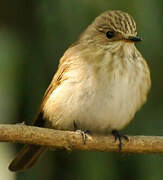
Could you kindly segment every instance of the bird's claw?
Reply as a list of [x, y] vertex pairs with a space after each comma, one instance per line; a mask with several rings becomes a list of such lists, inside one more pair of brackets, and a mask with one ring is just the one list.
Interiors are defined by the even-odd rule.
[[73, 123], [74, 127], [74, 131], [80, 133], [82, 135], [83, 143], [84, 144], [86, 144], [86, 141], [87, 133], [89, 133], [89, 130], [84, 130], [86, 131], [80, 130], [77, 128], [77, 125], [75, 121]]
[[121, 135], [117, 130], [113, 130], [112, 133], [113, 137], [114, 135], [115, 141], [116, 142], [118, 138], [119, 142], [119, 153], [122, 149], [122, 138], [126, 140], [127, 141], [129, 141], [128, 137], [124, 135]]

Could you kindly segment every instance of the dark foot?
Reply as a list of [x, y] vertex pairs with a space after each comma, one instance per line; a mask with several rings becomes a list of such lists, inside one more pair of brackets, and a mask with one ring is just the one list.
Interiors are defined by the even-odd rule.
[[86, 134], [91, 132], [88, 130], [82, 131], [84, 130], [79, 130], [77, 127], [77, 125], [75, 121], [73, 122], [74, 130], [74, 131], [78, 132], [82, 135], [83, 143], [84, 144], [86, 144]]
[[119, 141], [119, 151], [123, 150], [122, 149], [122, 138], [126, 140], [127, 141], [129, 141], [128, 137], [124, 135], [121, 135], [117, 130], [113, 130], [112, 133], [113, 137], [114, 136], [116, 142], [117, 138]]
[[73, 121], [74, 131], [78, 130], [77, 129], [77, 125], [75, 121]]

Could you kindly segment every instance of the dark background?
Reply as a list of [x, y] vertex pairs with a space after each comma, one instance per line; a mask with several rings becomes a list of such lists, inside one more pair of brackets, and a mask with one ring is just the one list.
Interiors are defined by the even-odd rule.
[[[123, 130], [124, 134], [141, 135], [163, 135], [163, 43], [163, 8], [161, 0], [121, 0], [117, 1], [113, 0], [59, 0], [48, 0], [8, 1], [1, 0], [0, 5], [0, 123], [19, 123], [23, 121], [30, 123], [35, 116], [43, 95], [47, 87], [50, 82], [57, 67], [58, 61], [67, 47], [76, 40], [79, 35], [94, 19], [98, 15], [106, 10], [113, 9], [119, 9], [130, 13], [136, 21], [139, 36], [143, 37], [144, 41], [137, 45], [142, 54], [146, 58], [151, 70], [152, 86], [146, 105], [138, 112], [130, 125]], [[127, 179], [136, 180], [162, 180], [163, 174], [163, 156], [158, 154], [152, 155], [138, 155], [95, 152], [74, 152], [70, 153], [60, 150], [50, 151], [43, 156], [33, 169], [23, 173], [10, 173], [7, 168], [8, 164], [20, 147], [20, 145], [9, 143], [0, 143], [0, 179], [11, 180], [33, 180], [37, 179], [42, 180], [46, 179], [51, 180], [72, 179], [83, 180], [106, 180], [110, 179], [119, 180]]]

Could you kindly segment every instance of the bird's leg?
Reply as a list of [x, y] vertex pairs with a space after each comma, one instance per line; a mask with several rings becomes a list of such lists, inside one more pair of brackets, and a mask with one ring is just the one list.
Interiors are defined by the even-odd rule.
[[127, 141], [129, 141], [128, 137], [119, 133], [117, 130], [113, 130], [112, 133], [113, 137], [114, 136], [116, 142], [117, 138], [119, 141], [119, 151], [123, 150], [122, 149], [122, 138], [126, 140]]
[[82, 135], [83, 143], [84, 144], [86, 144], [86, 133], [87, 133], [91, 132], [88, 130], [82, 131], [84, 130], [79, 130], [75, 121], [73, 122], [74, 130], [75, 131], [81, 134]]

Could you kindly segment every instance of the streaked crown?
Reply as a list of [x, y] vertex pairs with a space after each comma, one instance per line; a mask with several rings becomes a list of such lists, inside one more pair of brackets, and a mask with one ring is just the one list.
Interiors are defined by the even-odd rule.
[[110, 11], [107, 11], [103, 13], [95, 19], [94, 23], [98, 29], [100, 32], [100, 30], [103, 31], [106, 29], [115, 30], [113, 31], [118, 32], [124, 34], [129, 34], [135, 36], [137, 34], [136, 29], [136, 24], [134, 20], [129, 14], [119, 10], [114, 10]]
[[120, 41], [127, 42], [133, 42], [133, 43], [141, 41], [141, 38], [137, 36], [136, 25], [136, 24], [133, 18], [127, 13], [117, 10], [110, 10], [112, 11], [107, 11], [96, 17], [92, 24], [88, 26], [88, 27], [81, 35], [79, 39], [79, 41], [84, 43], [85, 44], [93, 44], [100, 47], [103, 46], [113, 45], [112, 44]]

